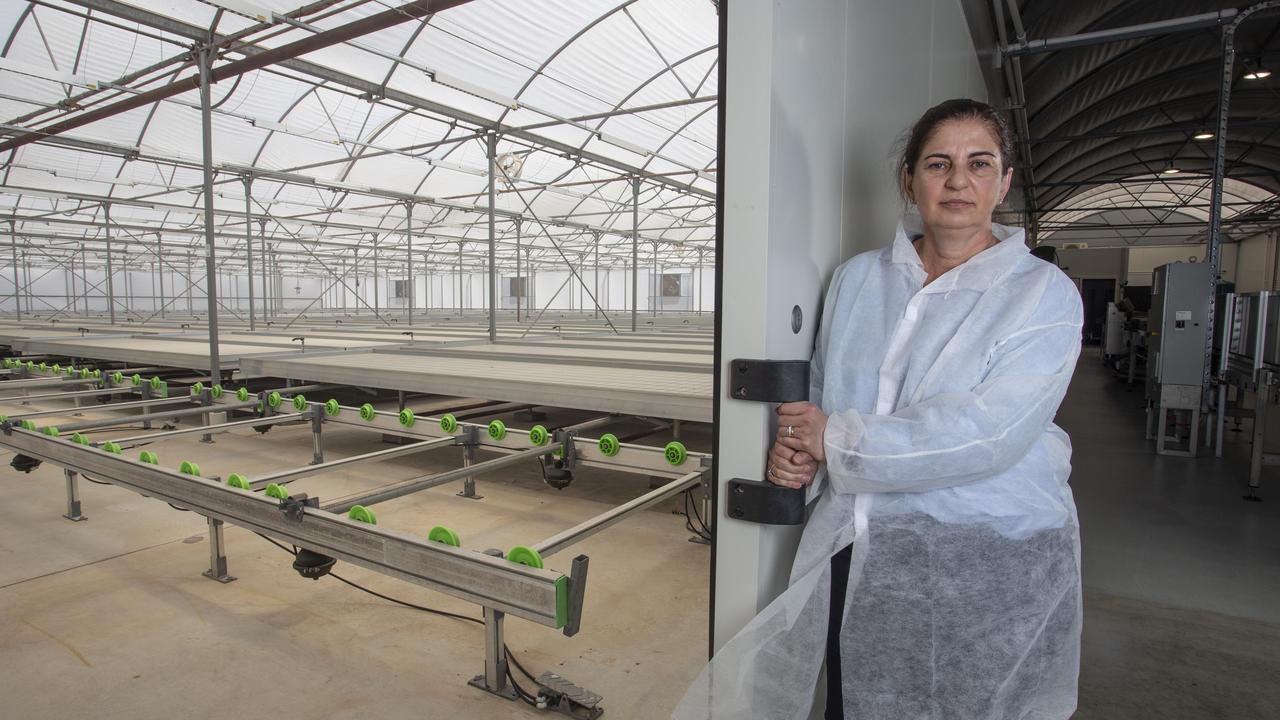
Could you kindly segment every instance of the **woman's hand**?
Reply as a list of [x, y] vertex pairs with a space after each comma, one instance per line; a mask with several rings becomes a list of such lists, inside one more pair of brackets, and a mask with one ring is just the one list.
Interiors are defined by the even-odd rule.
[[808, 402], [785, 403], [778, 407], [779, 424], [777, 443], [793, 451], [805, 453], [809, 458], [818, 463], [825, 462], [824, 436], [828, 418], [816, 405]]
[[794, 451], [776, 442], [769, 451], [766, 478], [769, 482], [781, 486], [796, 489], [809, 485], [813, 480], [819, 466], [808, 453]]

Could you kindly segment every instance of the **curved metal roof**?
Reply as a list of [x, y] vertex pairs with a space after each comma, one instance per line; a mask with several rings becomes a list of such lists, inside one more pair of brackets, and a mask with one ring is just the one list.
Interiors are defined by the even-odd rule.
[[[212, 85], [217, 224], [229, 243], [245, 234], [246, 177], [253, 177], [249, 198], [254, 232], [314, 255], [351, 253], [378, 232], [386, 250], [404, 242], [408, 200], [416, 252], [479, 253], [488, 240], [488, 157], [484, 132], [498, 128], [500, 261], [514, 258], [516, 231], [537, 258], [582, 254], [600, 237], [602, 265], [630, 254], [632, 177], [641, 176], [639, 221], [646, 256], [659, 251], [673, 264], [699, 257], [713, 242], [716, 139], [716, 11], [708, 0], [548, 0], [537, 4], [478, 0]], [[172, 0], [162, 3], [127, 3], [110, 0], [0, 0], [0, 111], [7, 135], [34, 129], [192, 73], [189, 46], [210, 32], [239, 39], [221, 58], [227, 62], [400, 6], [405, 0]], [[106, 202], [118, 237], [157, 238], [180, 246], [196, 243], [202, 218], [199, 93], [191, 91], [17, 149], [0, 157], [0, 206], [19, 217], [18, 232], [50, 239], [99, 237]]]
[[[1208, 28], [1067, 49], [1021, 58], [1038, 210], [1042, 213], [1076, 205], [1089, 188], [1135, 179], [1141, 185], [1173, 165], [1182, 178], [1211, 175], [1215, 143], [1193, 139], [1198, 131], [1214, 128], [1221, 71], [1221, 30]], [[1241, 25], [1236, 36], [1237, 57], [1229, 120], [1227, 176], [1266, 190], [1268, 195], [1280, 192], [1280, 72], [1265, 80], [1243, 80], [1246, 69], [1260, 62], [1273, 70], [1280, 71], [1280, 15], [1259, 15]], [[1231, 2], [1180, 0], [1100, 0], [1096, 2], [1061, 2], [1057, 0], [1022, 0], [1016, 4], [1028, 39], [1052, 38], [1184, 17], [1243, 5]]]

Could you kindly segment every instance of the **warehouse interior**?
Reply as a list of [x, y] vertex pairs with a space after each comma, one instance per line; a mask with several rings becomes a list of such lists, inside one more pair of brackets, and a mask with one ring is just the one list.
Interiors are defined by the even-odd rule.
[[1017, 139], [1013, 190], [995, 221], [1025, 228], [1029, 246], [1078, 285], [1085, 313], [1080, 362], [1056, 421], [1073, 440], [1071, 488], [1080, 514], [1085, 617], [1077, 718], [1255, 718], [1280, 715], [1280, 500], [1276, 496], [1280, 422], [1266, 423], [1280, 388], [1280, 3], [1003, 0], [819, 0], [785, 8], [767, 0], [559, 0], [533, 5], [492, 0], [0, 0], [0, 478], [8, 518], [0, 530], [0, 690], [16, 717], [669, 717], [709, 658], [786, 587], [800, 527], [743, 509], [732, 488], [760, 481], [776, 422], [771, 405], [735, 392], [745, 363], [809, 360], [827, 281], [844, 259], [888, 244], [903, 209], [891, 156], [904, 131], [925, 108], [953, 96], [979, 97], [1006, 112]]

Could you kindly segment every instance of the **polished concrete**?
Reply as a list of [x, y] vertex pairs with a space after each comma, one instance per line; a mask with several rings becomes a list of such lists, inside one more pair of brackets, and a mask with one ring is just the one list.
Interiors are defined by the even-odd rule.
[[1207, 453], [1195, 459], [1155, 456], [1152, 443], [1144, 440], [1142, 386], [1119, 383], [1101, 364], [1094, 348], [1087, 348], [1057, 420], [1071, 436], [1074, 447], [1072, 486], [1076, 497], [1082, 531], [1085, 620], [1078, 718], [1180, 718], [1247, 719], [1280, 717], [1280, 553], [1280, 469], [1268, 469], [1262, 484], [1263, 503], [1246, 502], [1248, 432], [1233, 433], [1220, 460]]

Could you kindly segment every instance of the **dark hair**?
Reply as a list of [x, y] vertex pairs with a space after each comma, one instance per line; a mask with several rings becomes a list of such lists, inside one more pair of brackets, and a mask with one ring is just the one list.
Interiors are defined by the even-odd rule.
[[977, 120], [985, 123], [999, 146], [1002, 173], [1008, 171], [1013, 165], [1015, 148], [1013, 135], [1004, 117], [990, 104], [966, 98], [958, 98], [944, 101], [928, 109], [911, 128], [900, 155], [899, 171], [904, 169], [911, 176], [925, 143], [940, 125], [949, 121], [964, 120]]

